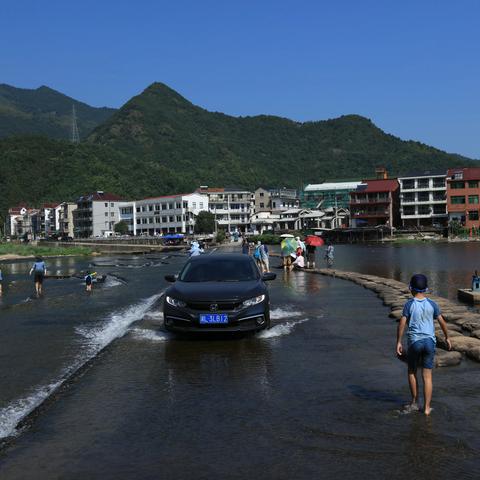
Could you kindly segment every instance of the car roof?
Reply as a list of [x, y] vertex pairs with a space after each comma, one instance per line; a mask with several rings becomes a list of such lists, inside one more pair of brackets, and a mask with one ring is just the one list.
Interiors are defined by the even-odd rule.
[[206, 262], [209, 260], [222, 260], [233, 259], [239, 261], [250, 261], [251, 257], [247, 255], [243, 254], [235, 253], [223, 253], [221, 254], [206, 254], [195, 256], [190, 258], [190, 261], [195, 262], [201, 261]]

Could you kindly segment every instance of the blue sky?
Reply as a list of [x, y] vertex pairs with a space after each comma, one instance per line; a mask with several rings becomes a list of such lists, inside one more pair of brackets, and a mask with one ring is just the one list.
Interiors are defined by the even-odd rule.
[[164, 82], [193, 102], [207, 109], [237, 115], [274, 114], [301, 121], [326, 119], [352, 113], [368, 116], [383, 130], [406, 139], [414, 139], [450, 151], [480, 159], [480, 2], [476, 0], [345, 0], [325, 1], [215, 0], [137, 1], [4, 0], [0, 17], [0, 82], [32, 89], [44, 84], [92, 105], [118, 107], [155, 81]]

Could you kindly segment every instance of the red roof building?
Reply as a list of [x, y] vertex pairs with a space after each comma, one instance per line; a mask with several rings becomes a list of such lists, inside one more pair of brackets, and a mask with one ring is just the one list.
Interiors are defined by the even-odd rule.
[[480, 222], [479, 218], [480, 212], [480, 167], [471, 167], [469, 168], [461, 168], [449, 169], [447, 173], [447, 210], [450, 221], [457, 221], [463, 226], [468, 229], [475, 228], [480, 228]]
[[381, 179], [363, 180], [361, 184], [355, 190], [350, 193], [350, 207], [351, 223], [352, 227], [373, 227], [383, 225], [389, 227], [395, 227], [400, 225], [400, 208], [399, 185], [398, 180], [396, 179]]

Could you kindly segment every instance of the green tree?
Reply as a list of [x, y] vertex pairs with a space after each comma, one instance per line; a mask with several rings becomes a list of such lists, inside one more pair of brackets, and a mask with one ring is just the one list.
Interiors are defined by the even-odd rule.
[[219, 229], [216, 235], [216, 239], [215, 239], [217, 243], [221, 243], [225, 241], [226, 237], [225, 231], [223, 229]]
[[215, 216], [211, 212], [205, 211], [201, 211], [196, 218], [194, 230], [196, 234], [206, 234], [213, 233], [215, 229]]
[[114, 225], [114, 229], [115, 233], [122, 234], [120, 235], [125, 235], [129, 233], [128, 224], [124, 221], [122, 220], [120, 221]]

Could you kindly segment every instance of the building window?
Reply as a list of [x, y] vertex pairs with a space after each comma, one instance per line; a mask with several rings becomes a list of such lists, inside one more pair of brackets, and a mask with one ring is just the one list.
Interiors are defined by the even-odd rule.
[[445, 179], [443, 178], [434, 178], [433, 181], [433, 187], [436, 188], [445, 188]]
[[433, 213], [438, 215], [439, 214], [445, 215], [446, 213], [446, 209], [445, 205], [434, 205], [433, 208]]
[[415, 202], [415, 194], [413, 193], [406, 193], [404, 194], [403, 195], [403, 201], [406, 202]]
[[452, 196], [451, 199], [451, 203], [454, 204], [465, 204], [465, 196]]
[[136, 212], [140, 213], [139, 212], [141, 211], [140, 208], [141, 207], [136, 207]]
[[264, 208], [264, 203], [262, 203], [264, 202], [260, 203], [260, 208]]
[[415, 207], [413, 206], [406, 206], [404, 207], [403, 208], [403, 214], [406, 215], [415, 215]]
[[104, 204], [106, 209], [108, 207], [108, 203], [107, 203]]
[[142, 223], [140, 221], [140, 219], [136, 219], [136, 223], [138, 224]]
[[469, 211], [469, 220], [474, 221], [478, 221], [479, 219], [479, 212], [476, 210], [472, 211]]
[[105, 212], [105, 216], [108, 216], [108, 212]]
[[196, 209], [196, 202], [193, 202], [192, 205], [193, 209]]
[[176, 220], [177, 218], [177, 222], [181, 222], [182, 220], [182, 216], [181, 215], [177, 215]]
[[403, 189], [414, 189], [415, 187], [415, 183], [413, 179], [409, 180], [403, 180], [402, 183]]
[[155, 204], [155, 210], [158, 211], [160, 210], [160, 205], [159, 204]]
[[112, 218], [115, 214], [115, 212], [111, 212], [111, 213]]
[[167, 217], [166, 216], [162, 216], [162, 223], [167, 223]]
[[167, 208], [167, 204], [163, 203], [161, 206], [162, 211], [163, 210], [166, 210]]
[[479, 196], [477, 195], [469, 195], [468, 198], [468, 203], [471, 204], [478, 204], [479, 202]]
[[153, 217], [149, 217], [148, 219], [148, 223], [152, 224], [154, 223], [154, 219]]
[[465, 182], [461, 181], [452, 181], [450, 184], [450, 188], [453, 189], [464, 189], [465, 187]]
[[169, 216], [169, 222], [172, 223], [175, 221], [175, 217], [173, 216]]
[[189, 202], [185, 201], [183, 203], [183, 208], [186, 209], [188, 208], [188, 203]]
[[264, 197], [264, 192], [260, 192], [259, 196], [262, 197]]
[[153, 205], [148, 205], [148, 211], [151, 211], [149, 212], [153, 211]]
[[203, 202], [200, 202], [199, 205], [199, 209], [203, 209]]
[[478, 188], [478, 181], [469, 181], [468, 183], [468, 187], [471, 188]]
[[177, 202], [176, 204], [176, 208], [179, 209], [183, 208], [182, 207], [182, 206], [181, 202]]
[[170, 210], [174, 209], [174, 204], [173, 203], [169, 203], [168, 206], [168, 207]]
[[418, 201], [421, 202], [429, 201], [429, 193], [427, 192], [419, 192], [418, 195]]
[[429, 188], [429, 179], [419, 179], [417, 182], [417, 188]]
[[430, 207], [427, 205], [422, 205], [418, 206], [418, 214], [421, 215], [426, 215], [430, 214]]

